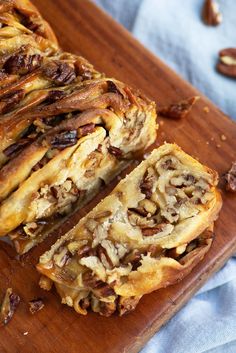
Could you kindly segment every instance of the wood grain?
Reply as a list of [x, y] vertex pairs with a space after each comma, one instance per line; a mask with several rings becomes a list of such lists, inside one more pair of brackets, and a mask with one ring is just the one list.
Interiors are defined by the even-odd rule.
[[[104, 352], [115, 353], [127, 352], [131, 353], [138, 352], [146, 342], [168, 319], [174, 315], [213, 273], [219, 269], [236, 250], [235, 233], [236, 226], [235, 209], [235, 195], [222, 191], [224, 203], [220, 218], [216, 225], [216, 238], [210, 251], [200, 265], [181, 282], [174, 286], [144, 296], [134, 313], [121, 318], [117, 317], [104, 318], [92, 313], [85, 317], [77, 315], [72, 309], [61, 305], [58, 297], [54, 291], [48, 293], [40, 290], [37, 283], [39, 277], [34, 267], [38, 257], [54, 240], [58, 233], [22, 259], [17, 259], [14, 251], [8, 244], [0, 242], [0, 288], [12, 287], [21, 296], [22, 301], [13, 319], [0, 333], [0, 352], [13, 353], [40, 353], [44, 352], [57, 353], [63, 352], [96, 353]], [[159, 104], [163, 105], [194, 95], [201, 95], [202, 99], [196, 105], [187, 119], [180, 121], [163, 120], [163, 124], [160, 128], [156, 146], [165, 141], [176, 142], [186, 151], [218, 171], [221, 176], [230, 166], [232, 160], [236, 158], [236, 125], [208, 100], [178, 76], [134, 39], [128, 32], [88, 1], [80, 0], [34, 0], [44, 16], [52, 25], [64, 49], [83, 55], [101, 71], [142, 89], [147, 95]], [[34, 315], [29, 314], [28, 301], [41, 296], [45, 300], [45, 309]], [[111, 186], [74, 217], [74, 221], [79, 218], [115, 186], [115, 181]], [[207, 106], [211, 109], [208, 114], [202, 109]], [[226, 141], [221, 140], [222, 133], [227, 137]]]

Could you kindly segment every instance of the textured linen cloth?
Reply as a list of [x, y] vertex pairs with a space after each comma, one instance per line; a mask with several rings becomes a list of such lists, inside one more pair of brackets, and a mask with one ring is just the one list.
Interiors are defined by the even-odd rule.
[[[201, 14], [202, 0], [93, 0], [127, 28], [133, 35], [183, 77], [190, 82], [213, 101], [227, 114], [236, 119], [236, 80], [225, 77], [216, 72], [215, 68], [219, 50], [228, 47], [236, 47], [236, 0], [219, 0], [220, 8], [223, 15], [223, 23], [217, 27], [209, 27], [204, 25], [201, 20]], [[236, 353], [236, 258], [232, 257], [220, 272], [214, 275], [198, 293], [149, 341], [141, 353]]]

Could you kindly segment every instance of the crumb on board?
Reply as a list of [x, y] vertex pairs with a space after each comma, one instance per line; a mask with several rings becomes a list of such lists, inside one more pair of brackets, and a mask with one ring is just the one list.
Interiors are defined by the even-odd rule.
[[221, 140], [224, 141], [228, 140], [227, 139], [225, 135], [223, 133], [221, 136]]
[[214, 141], [214, 137], [211, 137], [211, 141]]
[[29, 332], [27, 331], [23, 333], [24, 336], [28, 335]]
[[209, 141], [206, 141], [206, 144], [209, 145]]
[[221, 148], [221, 145], [219, 144], [216, 145], [217, 148]]
[[38, 299], [34, 299], [30, 301], [29, 302], [29, 311], [32, 313], [30, 314], [34, 314], [39, 311], [43, 309], [44, 305], [43, 300], [40, 298], [36, 298]]
[[203, 109], [203, 110], [205, 113], [209, 113], [210, 111], [209, 107], [207, 106], [206, 105]]
[[159, 125], [162, 126], [164, 125], [164, 121], [162, 120], [160, 120]]

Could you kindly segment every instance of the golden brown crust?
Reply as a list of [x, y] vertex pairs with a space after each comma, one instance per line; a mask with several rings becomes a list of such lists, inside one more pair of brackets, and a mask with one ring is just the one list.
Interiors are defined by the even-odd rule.
[[208, 251], [212, 243], [212, 239], [206, 240], [206, 244], [200, 246], [184, 257], [179, 261], [177, 261], [174, 259], [166, 257], [158, 259], [152, 265], [151, 271], [142, 271], [142, 265], [137, 271], [132, 273], [128, 276], [128, 280], [126, 284], [120, 286], [115, 290], [118, 295], [126, 297], [127, 295], [132, 296], [137, 296], [146, 294], [161, 288], [163, 288], [182, 280], [185, 276], [189, 274], [192, 270], [203, 258]]
[[1, 1], [0, 6], [0, 13], [1, 15], [5, 13], [11, 14], [13, 18], [27, 28], [31, 31], [53, 42], [58, 45], [57, 39], [52, 29], [48, 23], [42, 18], [38, 10], [30, 1], [26, 0], [4, 0], [6, 1]]

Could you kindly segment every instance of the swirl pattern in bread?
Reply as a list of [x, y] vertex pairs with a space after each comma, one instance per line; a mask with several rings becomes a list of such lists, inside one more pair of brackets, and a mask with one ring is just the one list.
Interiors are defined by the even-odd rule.
[[101, 73], [97, 72], [86, 59], [63, 51], [59, 48], [54, 33], [35, 8], [28, 0], [0, 1], [0, 16], [2, 25], [0, 29], [0, 200], [0, 236], [10, 235], [19, 253], [24, 253], [44, 239], [46, 235], [66, 217], [91, 199], [98, 191], [101, 185], [108, 182], [118, 174], [137, 153], [141, 153], [155, 141], [157, 127], [155, 105], [140, 93], [115, 79], [106, 77]]
[[221, 207], [221, 197], [216, 188], [218, 180], [217, 173], [204, 166], [181, 150], [176, 144], [165, 144], [157, 149], [131, 173], [117, 185], [110, 195], [103, 200], [70, 231], [55, 243], [52, 248], [40, 257], [40, 261], [37, 267], [40, 272], [54, 281], [57, 289], [62, 298], [62, 302], [74, 307], [76, 311], [82, 314], [86, 314], [89, 307], [94, 311], [107, 316], [118, 310], [121, 315], [134, 308], [143, 295], [176, 282], [184, 277], [202, 258], [208, 250], [212, 241], [212, 233], [209, 229], [217, 218]]

